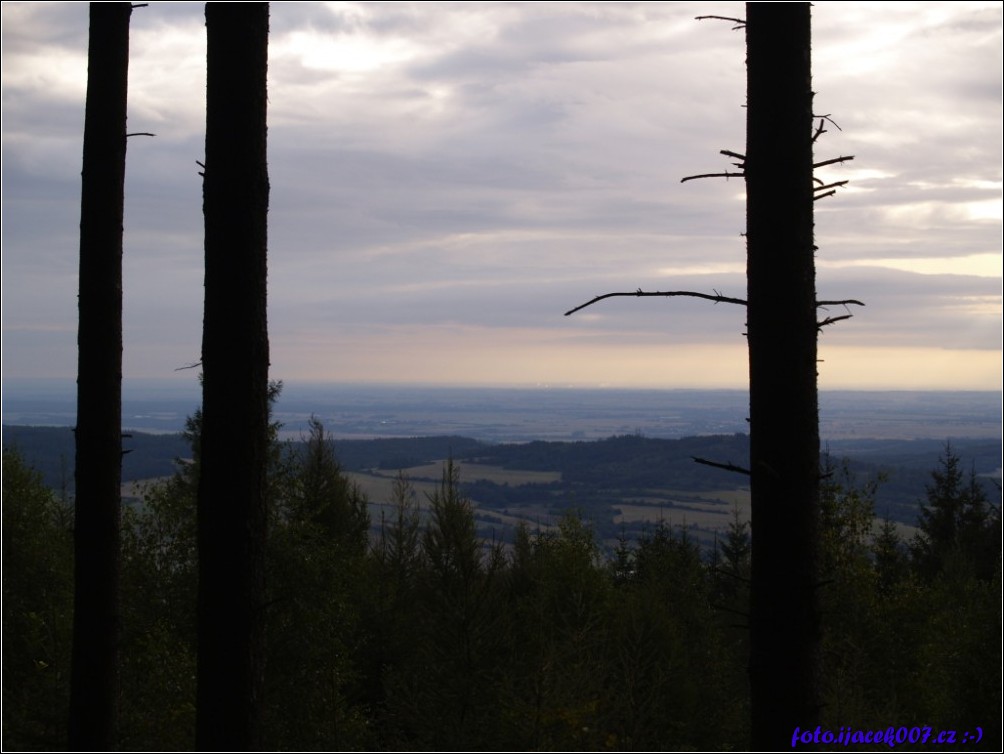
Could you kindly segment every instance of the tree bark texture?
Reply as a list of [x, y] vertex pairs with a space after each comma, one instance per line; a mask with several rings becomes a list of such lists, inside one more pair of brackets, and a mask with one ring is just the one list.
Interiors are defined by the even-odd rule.
[[114, 748], [116, 736], [118, 677], [120, 542], [122, 322], [122, 266], [129, 37], [130, 3], [91, 3], [90, 12], [81, 198], [76, 448], [74, 553], [75, 571], [73, 635], [69, 724], [70, 750], [108, 750]]
[[249, 750], [259, 748], [264, 644], [263, 622], [269, 353], [266, 311], [268, 177], [266, 148], [268, 3], [207, 3], [207, 106], [204, 186], [205, 250], [205, 299], [202, 352], [203, 392], [200, 478], [198, 488], [198, 540], [199, 562], [198, 617], [197, 748], [205, 750]]
[[748, 80], [745, 170], [747, 191], [747, 328], [750, 370], [750, 421], [752, 513], [751, 630], [750, 674], [752, 715], [752, 745], [755, 750], [777, 750], [789, 746], [795, 726], [814, 728], [819, 710], [819, 613], [817, 604], [819, 519], [819, 447], [817, 387], [817, 336], [813, 228], [811, 43], [809, 3], [748, 3], [746, 23]]

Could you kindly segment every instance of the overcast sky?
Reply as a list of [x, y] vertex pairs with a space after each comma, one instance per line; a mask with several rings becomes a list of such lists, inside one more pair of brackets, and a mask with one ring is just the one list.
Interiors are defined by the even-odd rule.
[[[269, 306], [272, 377], [285, 380], [666, 387], [745, 387], [747, 372], [742, 307], [686, 299], [613, 299], [566, 318], [562, 313], [600, 293], [617, 290], [691, 290], [745, 297], [744, 196], [741, 180], [680, 182], [681, 177], [728, 168], [720, 149], [744, 149], [744, 34], [722, 21], [695, 21], [697, 14], [744, 15], [741, 2], [272, 3], [269, 80]], [[852, 180], [838, 195], [816, 202], [817, 286], [819, 299], [861, 298], [868, 305], [820, 336], [820, 387], [1000, 389], [1002, 330], [1002, 7], [1000, 3], [820, 3], [813, 8], [815, 106], [837, 122], [816, 144], [816, 160], [854, 154], [854, 162], [819, 170], [823, 180]], [[4, 378], [71, 378], [75, 375], [79, 203], [88, 19], [87, 3], [2, 3], [2, 366]], [[194, 373], [174, 370], [199, 360], [203, 293], [201, 187], [197, 163], [204, 155], [205, 30], [203, 4], [153, 3], [132, 13], [128, 130], [157, 133], [130, 139], [127, 160], [124, 279], [125, 377], [193, 381]]]

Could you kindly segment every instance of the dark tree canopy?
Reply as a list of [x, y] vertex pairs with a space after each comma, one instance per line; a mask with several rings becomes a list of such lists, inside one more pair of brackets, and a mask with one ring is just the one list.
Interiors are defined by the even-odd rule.
[[920, 531], [912, 542], [912, 553], [920, 573], [929, 579], [947, 571], [962, 570], [973, 573], [983, 580], [991, 579], [998, 566], [1000, 547], [1000, 513], [992, 508], [973, 470], [967, 475], [963, 472], [961, 459], [948, 443], [938, 465], [931, 473], [931, 482], [928, 486], [926, 500], [922, 504], [918, 523]]

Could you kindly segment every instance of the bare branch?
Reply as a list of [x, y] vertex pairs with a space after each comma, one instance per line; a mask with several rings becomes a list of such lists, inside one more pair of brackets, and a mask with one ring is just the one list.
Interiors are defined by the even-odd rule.
[[[745, 178], [745, 173], [732, 173], [727, 172], [723, 173], [702, 174], [684, 177], [681, 181], [681, 183], [696, 179], [704, 178], [723, 177], [727, 179], [733, 177], [740, 177]], [[722, 149], [719, 154], [737, 159], [741, 162], [733, 163], [737, 168], [745, 169], [745, 155], [730, 150]]]
[[828, 317], [821, 321], [817, 323], [817, 329], [821, 331], [823, 327], [833, 324], [840, 321], [852, 318], [853, 315], [848, 314], [832, 317]]
[[827, 121], [835, 127], [840, 131], [843, 129], [831, 118], [830, 114], [813, 114], [812, 118], [819, 118], [823, 120]]
[[154, 137], [155, 135], [154, 133], [144, 132], [135, 132], [133, 133], [127, 133], [125, 137], [140, 136], [145, 136]]
[[746, 159], [745, 155], [740, 154], [729, 150], [720, 150], [720, 154], [731, 157], [735, 158], [740, 161], [733, 163], [736, 167], [745, 170], [745, 163]]
[[823, 300], [816, 303], [817, 308], [822, 308], [828, 306], [846, 306], [850, 305], [865, 306], [865, 304], [859, 300], [849, 299], [843, 300]]
[[830, 196], [835, 195], [836, 191], [832, 190], [827, 192], [813, 197], [813, 201], [814, 201]]
[[696, 16], [695, 20], [704, 20], [708, 19], [728, 21], [736, 24], [732, 30], [736, 30], [745, 28], [746, 22], [744, 19], [713, 15]]
[[565, 312], [564, 316], [568, 316], [604, 299], [615, 297], [673, 297], [682, 296], [699, 298], [717, 303], [730, 303], [745, 306], [747, 302], [741, 299], [724, 296], [717, 293], [713, 295], [699, 292], [683, 291], [662, 291], [646, 292], [639, 289], [634, 292], [616, 292], [600, 295], [585, 303]]
[[820, 119], [819, 125], [815, 131], [812, 137], [812, 142], [815, 143], [822, 134], [827, 132], [824, 126], [824, 120]]
[[836, 188], [846, 185], [850, 180], [844, 180], [829, 184], [821, 185], [815, 188], [814, 187], [814, 191], [819, 191], [827, 189]]
[[[747, 301], [739, 298], [724, 296], [716, 290], [711, 294], [688, 291], [644, 291], [640, 288], [633, 292], [613, 292], [599, 295], [587, 302], [565, 312], [564, 316], [568, 316], [602, 300], [615, 297], [693, 297], [711, 301], [715, 303], [728, 303], [745, 306]], [[831, 300], [817, 301], [816, 308], [823, 308], [827, 306], [847, 306], [851, 305], [866, 306], [863, 302], [851, 299]]]
[[827, 132], [825, 125], [827, 121], [839, 130], [842, 130], [838, 124], [831, 118], [829, 114], [825, 114], [823, 115], [813, 115], [813, 118], [820, 118], [819, 123], [812, 137], [812, 142], [815, 143], [822, 134]]
[[173, 371], [179, 371], [196, 368], [202, 365], [201, 359], [200, 361], [189, 365], [177, 368]]
[[813, 168], [817, 168], [823, 166], [831, 164], [840, 163], [854, 159], [854, 156], [841, 156], [836, 158], [835, 158], [816, 163], [813, 164]]
[[703, 174], [698, 175], [688, 176], [681, 179], [681, 183], [696, 179], [719, 177], [730, 178], [734, 177], [741, 178], [745, 178], [745, 173], [732, 173], [727, 172], [723, 173]]
[[720, 463], [697, 457], [692, 457], [692, 460], [697, 463], [704, 465], [750, 476], [751, 474], [750, 470], [731, 463]]

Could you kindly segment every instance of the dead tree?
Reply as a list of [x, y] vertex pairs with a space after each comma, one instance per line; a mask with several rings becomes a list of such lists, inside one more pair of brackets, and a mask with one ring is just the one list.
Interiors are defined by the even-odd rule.
[[74, 613], [68, 744], [71, 750], [109, 750], [115, 747], [117, 715], [119, 622], [120, 542], [122, 317], [122, 270], [129, 33], [132, 6], [128, 3], [91, 3], [90, 8], [88, 67], [84, 131], [80, 236], [77, 414], [75, 433]]
[[747, 61], [747, 142], [743, 165], [747, 191], [747, 330], [750, 378], [750, 459], [752, 548], [750, 602], [751, 744], [755, 750], [775, 750], [789, 743], [795, 726], [814, 728], [820, 704], [818, 574], [819, 528], [819, 443], [817, 387], [817, 329], [813, 227], [813, 163], [810, 8], [808, 3], [748, 3], [746, 23]]
[[822, 301], [816, 299], [812, 202], [831, 194], [847, 181], [826, 184], [813, 178], [814, 168], [851, 159], [845, 156], [813, 163], [813, 146], [830, 117], [812, 115], [810, 7], [808, 3], [747, 3], [747, 19], [724, 18], [747, 32], [747, 142], [744, 154], [722, 149], [738, 170], [683, 178], [744, 177], [747, 190], [747, 299], [689, 291], [638, 291], [603, 294], [565, 314], [571, 313], [611, 296], [688, 296], [745, 306], [749, 355], [750, 423], [750, 461], [748, 469], [699, 459], [694, 460], [749, 475], [752, 501], [752, 548], [749, 625], [750, 631], [751, 744], [754, 750], [776, 750], [789, 744], [794, 728], [814, 729], [820, 708], [820, 625], [818, 601], [819, 515], [819, 447], [817, 377], [817, 335], [823, 327], [850, 317], [850, 313], [818, 319], [819, 307], [864, 305], [858, 300]]
[[203, 392], [200, 470], [198, 488], [198, 552], [199, 558], [196, 746], [203, 750], [251, 750], [259, 748], [264, 666], [264, 574], [266, 511], [266, 473], [268, 446], [269, 354], [266, 307], [268, 177], [266, 128], [267, 88], [268, 3], [207, 3], [207, 117], [203, 189], [205, 228], [205, 297], [202, 352]]

